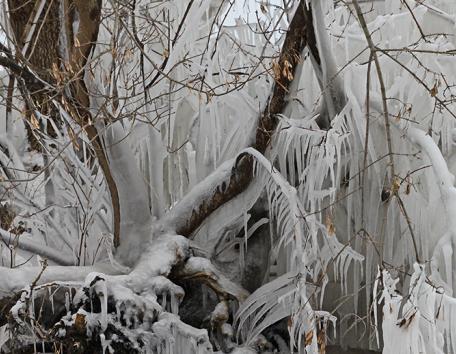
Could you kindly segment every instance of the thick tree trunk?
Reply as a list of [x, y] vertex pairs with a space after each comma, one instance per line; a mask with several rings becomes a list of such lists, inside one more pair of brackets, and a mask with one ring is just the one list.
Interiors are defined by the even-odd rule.
[[[120, 242], [120, 206], [118, 190], [110, 169], [109, 163], [100, 137], [89, 112], [90, 100], [84, 80], [85, 67], [97, 38], [101, 17], [101, 0], [50, 0], [46, 1], [38, 0], [8, 0], [9, 10], [9, 18], [17, 46], [16, 51], [18, 59], [31, 68], [43, 80], [57, 87], [62, 84], [61, 80], [70, 83], [72, 97], [64, 99], [70, 104], [71, 115], [84, 130], [89, 138], [106, 180], [111, 196], [113, 215], [114, 243], [117, 248]], [[32, 117], [35, 109], [50, 117], [58, 124], [60, 114], [49, 99], [54, 96], [65, 96], [65, 92], [55, 92], [51, 95], [44, 85], [31, 80], [24, 80], [33, 102], [28, 103], [28, 118]], [[30, 127], [28, 127], [29, 137], [33, 148], [40, 150], [39, 144], [34, 137]], [[73, 32], [76, 27], [78, 32]], [[47, 132], [52, 135], [52, 130]]]

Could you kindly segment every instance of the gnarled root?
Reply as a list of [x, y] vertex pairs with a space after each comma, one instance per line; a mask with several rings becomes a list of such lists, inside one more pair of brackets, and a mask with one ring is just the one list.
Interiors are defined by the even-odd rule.
[[[216, 307], [211, 318], [211, 332], [212, 342], [225, 352], [235, 347], [231, 327], [228, 322], [230, 318], [229, 301], [241, 302], [249, 295], [246, 291], [231, 281], [211, 264], [207, 259], [192, 256], [188, 239], [177, 235], [164, 235], [156, 238], [133, 270], [128, 274], [105, 274], [98, 272], [88, 272], [88, 268], [73, 275], [73, 281], [62, 282], [62, 269], [58, 267], [49, 267], [41, 272], [39, 277], [31, 281], [32, 285], [24, 288], [14, 298], [10, 298], [11, 303], [15, 303], [9, 310], [8, 322], [4, 326], [11, 335], [3, 349], [9, 351], [19, 347], [33, 346], [37, 343], [46, 346], [57, 346], [72, 352], [144, 352], [146, 348], [154, 353], [160, 353], [167, 349], [177, 352], [194, 353], [211, 353], [213, 347], [206, 329], [198, 329], [184, 323], [178, 318], [179, 306], [185, 294], [183, 289], [173, 281], [189, 279], [200, 282], [213, 290], [221, 302]], [[23, 269], [20, 279], [34, 279], [29, 275], [36, 274], [38, 269]], [[170, 332], [174, 339], [170, 341]], [[78, 279], [85, 275], [85, 279]]]

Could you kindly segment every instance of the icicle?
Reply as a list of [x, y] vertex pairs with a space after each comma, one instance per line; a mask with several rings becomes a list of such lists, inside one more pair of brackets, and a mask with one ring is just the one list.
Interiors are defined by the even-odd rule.
[[9, 339], [9, 335], [8, 333], [9, 331], [8, 324], [6, 324], [0, 327], [0, 351], [2, 351], [3, 346], [6, 344]]
[[374, 319], [375, 333], [376, 337], [377, 345], [380, 349], [379, 335], [378, 328], [378, 317], [377, 300], [376, 302], [378, 292], [377, 291], [378, 287], [378, 283], [381, 278], [381, 274], [380, 267], [378, 267], [377, 275], [375, 281], [374, 280], [373, 293], [373, 303]]
[[163, 294], [161, 298], [161, 302], [160, 304], [165, 311], [166, 311], [167, 301], [167, 295], [165, 294]]
[[109, 353], [113, 353], [113, 350], [110, 344], [113, 341], [111, 340], [107, 340], [104, 334], [102, 333], [99, 335], [102, 348], [102, 353], [105, 354], [106, 354], [106, 349], [107, 349]]
[[245, 246], [245, 242], [241, 242], [243, 243], [239, 243], [239, 265], [241, 274], [239, 275], [242, 277], [244, 276], [245, 266], [245, 257], [246, 253]]
[[174, 293], [172, 293], [170, 294], [171, 300], [170, 304], [171, 306], [171, 313], [177, 315], [179, 311], [179, 304], [180, 302], [177, 297]]
[[193, 186], [197, 183], [196, 160], [196, 153], [193, 148], [191, 143], [189, 141], [185, 146], [185, 150], [187, 155], [188, 167], [187, 171], [188, 173], [188, 188], [192, 190]]
[[[54, 315], [54, 298], [53, 293], [50, 286], [47, 288], [48, 296], [49, 300], [51, 304], [51, 310]], [[67, 303], [67, 293], [65, 293], [65, 307], [67, 308], [67, 312], [68, 312]]]
[[453, 270], [452, 263], [452, 259], [453, 251], [452, 247], [450, 243], [448, 243], [442, 246], [442, 252], [443, 254], [446, 278], [446, 281], [450, 289], [453, 289], [453, 275], [452, 268]]
[[22, 291], [20, 299], [17, 301], [15, 305], [11, 308], [10, 313], [12, 314], [13, 318], [17, 323], [22, 324], [23, 322], [21, 318], [20, 319], [20, 314], [25, 310], [25, 306], [27, 298], [27, 293], [26, 291]]
[[250, 218], [250, 213], [249, 215], [245, 209], [243, 214], [244, 230], [244, 242], [245, 252], [247, 252], [248, 242], [248, 221]]
[[[107, 305], [108, 297], [106, 280], [96, 273], [90, 273], [86, 279], [86, 283], [90, 288], [91, 295], [94, 293], [99, 298], [101, 309], [100, 317], [100, 321], [101, 331], [103, 332], [107, 329], [108, 321], [108, 316]], [[91, 302], [91, 311], [93, 312], [93, 305]], [[92, 302], [92, 296], [90, 298]], [[87, 326], [87, 327], [89, 331], [89, 326]]]

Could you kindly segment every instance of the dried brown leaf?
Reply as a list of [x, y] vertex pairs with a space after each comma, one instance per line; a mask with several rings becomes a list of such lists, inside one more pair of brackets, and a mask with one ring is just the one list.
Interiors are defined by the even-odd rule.
[[32, 127], [32, 129], [39, 129], [39, 122], [35, 115], [33, 113], [30, 118], [30, 122]]

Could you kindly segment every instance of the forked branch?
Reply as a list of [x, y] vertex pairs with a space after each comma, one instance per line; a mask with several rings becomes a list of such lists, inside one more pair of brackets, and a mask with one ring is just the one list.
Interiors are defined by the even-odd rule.
[[[311, 14], [306, 5], [306, 1], [302, 0], [298, 6], [289, 27], [276, 65], [280, 70], [280, 74], [275, 77], [276, 81], [271, 94], [259, 119], [254, 142], [250, 145], [264, 155], [279, 122], [277, 115], [283, 112], [287, 104], [287, 95], [298, 65], [302, 59], [301, 55], [306, 45], [313, 44], [314, 38], [309, 39], [313, 31], [308, 28], [312, 26]], [[175, 217], [165, 221], [168, 225], [173, 226], [178, 234], [189, 237], [212, 212], [247, 189], [253, 177], [253, 159], [249, 156], [244, 156], [230, 171], [225, 168], [226, 178], [219, 179], [217, 183], [212, 184], [213, 191], [209, 197], [202, 200], [193, 208], [177, 212], [178, 204], [172, 213]], [[191, 191], [187, 199], [196, 198]], [[181, 204], [188, 204], [185, 197]]]

